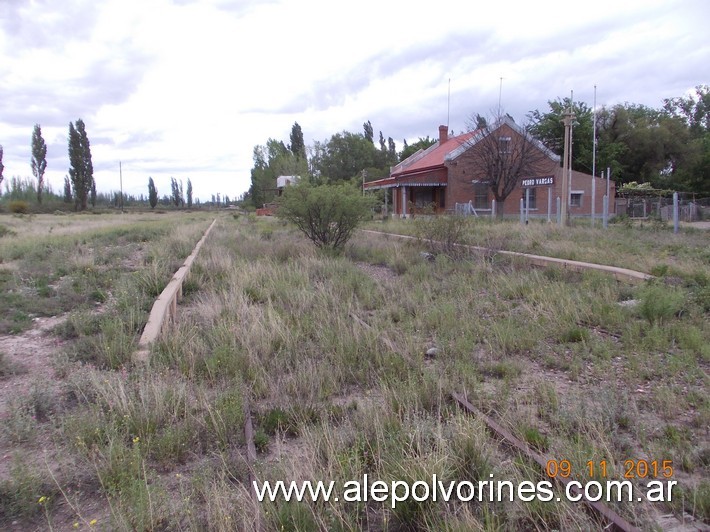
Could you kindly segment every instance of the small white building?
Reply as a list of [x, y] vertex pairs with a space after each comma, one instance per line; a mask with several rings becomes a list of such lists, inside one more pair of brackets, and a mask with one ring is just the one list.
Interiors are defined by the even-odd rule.
[[290, 185], [295, 184], [300, 180], [300, 176], [277, 176], [277, 182], [276, 187], [277, 185], [278, 195], [281, 196], [285, 187]]

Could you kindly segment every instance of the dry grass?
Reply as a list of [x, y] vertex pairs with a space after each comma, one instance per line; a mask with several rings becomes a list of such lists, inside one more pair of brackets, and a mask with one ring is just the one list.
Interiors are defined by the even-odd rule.
[[[685, 510], [707, 520], [708, 432], [709, 319], [697, 262], [703, 252], [686, 240], [678, 244], [679, 283], [628, 287], [598, 273], [580, 275], [478, 256], [424, 258], [417, 246], [359, 234], [341, 257], [320, 255], [294, 231], [276, 222], [224, 218], [215, 228], [194, 265], [178, 319], [154, 347], [149, 367], [110, 370], [81, 362], [66, 362], [65, 394], [49, 423], [27, 429], [50, 434], [65, 462], [75, 463], [74, 473], [49, 482], [42, 468], [10, 472], [4, 492], [52, 496], [48, 519], [101, 519], [101, 525], [114, 529], [317, 530], [401, 530], [596, 529], [604, 526], [578, 504], [533, 502], [403, 503], [394, 508], [380, 502], [255, 503], [248, 483], [250, 472], [243, 429], [246, 403], [254, 423], [257, 457], [253, 472], [259, 480], [333, 480], [340, 484], [368, 474], [371, 479], [417, 481], [436, 475], [441, 481], [542, 480], [545, 475], [492, 437], [481, 421], [465, 415], [450, 399], [451, 391], [466, 392], [469, 400], [531, 446], [557, 460], [570, 460], [576, 472], [584, 471], [587, 461], [608, 460], [610, 476], [619, 479], [626, 459], [671, 460], [681, 489], [674, 507], [637, 503], [617, 505], [616, 510], [642, 529], [653, 527], [658, 513]], [[182, 254], [197, 230], [162, 238], [146, 255], [147, 266], [170, 260], [159, 249]], [[48, 517], [33, 504], [14, 502], [1, 510], [24, 523], [44, 523]], [[543, 247], [562, 240], [530, 226], [519, 244], [533, 233]], [[70, 495], [79, 484], [99, 492], [100, 508], [87, 497]], [[514, 229], [490, 227], [489, 240], [510, 238]], [[141, 285], [140, 270], [124, 281], [127, 294]], [[128, 338], [135, 325], [113, 336]], [[90, 325], [77, 317], [75, 329]], [[634, 298], [636, 307], [617, 304]], [[68, 518], [68, 500], [77, 508]], [[626, 261], [636, 252], [625, 250]]]
[[[707, 231], [684, 228], [676, 236], [672, 231], [672, 225], [642, 224], [632, 227], [622, 224], [610, 224], [607, 230], [603, 230], [599, 221], [596, 228], [591, 228], [589, 220], [575, 222], [574, 227], [568, 228], [535, 220], [529, 226], [521, 226], [518, 222], [509, 220], [492, 222], [487, 218], [467, 220], [471, 227], [463, 236], [468, 244], [491, 248], [623, 267], [655, 275], [706, 275], [710, 254], [707, 245]], [[386, 223], [370, 222], [368, 229], [415, 236], [419, 233], [417, 220], [391, 220]]]

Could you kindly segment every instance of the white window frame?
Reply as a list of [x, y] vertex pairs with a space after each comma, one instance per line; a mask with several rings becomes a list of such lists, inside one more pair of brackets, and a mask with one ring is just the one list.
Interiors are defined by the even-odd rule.
[[[576, 207], [581, 208], [583, 204], [584, 192], [585, 191], [579, 190], [572, 190], [570, 194], [570, 207]], [[575, 203], [573, 199], [577, 195], [579, 199], [579, 203]]]

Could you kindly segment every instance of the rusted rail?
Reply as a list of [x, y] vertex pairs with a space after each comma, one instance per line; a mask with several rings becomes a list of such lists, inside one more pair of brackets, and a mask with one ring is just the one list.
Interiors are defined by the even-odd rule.
[[[494, 434], [528, 458], [536, 463], [544, 470], [547, 466], [548, 460], [540, 454], [533, 451], [522, 441], [494, 420], [477, 409], [462, 395], [452, 391], [452, 397], [467, 411], [483, 421]], [[641, 532], [638, 528], [631, 524], [611, 509], [602, 503], [588, 500], [577, 486], [573, 485], [568, 489], [591, 509], [609, 522], [612, 529], [624, 532]], [[571, 480], [561, 477], [555, 478], [567, 488]]]

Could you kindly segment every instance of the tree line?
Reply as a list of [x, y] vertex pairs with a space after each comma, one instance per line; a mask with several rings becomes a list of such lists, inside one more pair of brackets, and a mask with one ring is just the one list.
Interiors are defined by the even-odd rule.
[[[573, 132], [573, 169], [598, 176], [602, 169], [610, 168], [618, 187], [631, 182], [650, 183], [653, 187], [694, 193], [700, 197], [710, 197], [710, 87], [700, 84], [692, 94], [666, 99], [660, 109], [628, 103], [602, 107], [596, 110], [584, 102], [561, 98], [548, 101], [546, 110], [533, 110], [526, 115], [527, 123], [522, 127], [552, 151], [562, 157], [564, 129], [561, 119], [566, 109], [571, 108], [576, 116]], [[298, 175], [312, 182], [368, 181], [388, 176], [390, 167], [407, 158], [419, 149], [431, 146], [436, 140], [428, 137], [419, 139], [410, 145], [404, 139], [402, 151], [397, 152], [392, 137], [385, 138], [381, 130], [376, 143], [372, 124], [368, 119], [363, 125], [363, 131], [356, 133], [345, 131], [333, 134], [329, 139], [306, 147], [301, 126], [297, 122], [293, 125], [288, 144], [270, 137], [265, 144], [254, 146], [250, 188], [244, 198], [257, 207], [272, 201], [276, 194], [276, 177], [280, 175]], [[489, 120], [479, 114], [472, 114], [470, 129], [485, 129]], [[593, 170], [593, 150], [596, 166]]]
[[[111, 191], [107, 193], [98, 193], [93, 173], [93, 166], [90, 143], [84, 121], [80, 118], [69, 123], [68, 138], [68, 151], [70, 166], [64, 180], [62, 194], [56, 193], [44, 178], [47, 166], [47, 145], [43, 137], [40, 124], [35, 124], [32, 132], [30, 164], [34, 180], [13, 177], [5, 183], [5, 195], [7, 199], [28, 202], [34, 199], [40, 206], [48, 196], [54, 203], [61, 201], [66, 204], [74, 204], [74, 209], [78, 211], [86, 210], [90, 204], [93, 208], [98, 204], [117, 207], [129, 205], [150, 205], [153, 209], [160, 203], [166, 206], [185, 207], [190, 208], [201, 205], [198, 197], [193, 199], [193, 185], [188, 177], [185, 190], [182, 182], [171, 177], [171, 193], [159, 197], [157, 188], [151, 176], [149, 180], [147, 197], [126, 194], [119, 191]], [[212, 195], [212, 206], [229, 206], [231, 199], [226, 195], [222, 198], [220, 194]], [[3, 148], [0, 144], [0, 194], [4, 179]]]
[[[69, 122], [68, 145], [68, 151], [70, 166], [64, 181], [64, 201], [74, 201], [76, 210], [85, 210], [90, 202], [92, 206], [96, 204], [97, 194], [93, 171], [90, 143], [83, 120], [79, 118], [73, 123]], [[20, 196], [27, 200], [27, 191], [32, 190], [38, 204], [42, 204], [43, 198], [46, 194], [56, 197], [53, 191], [45, 184], [44, 177], [47, 166], [47, 145], [43, 137], [40, 124], [34, 124], [31, 140], [31, 149], [30, 166], [37, 185], [13, 177], [10, 183], [6, 183], [6, 191], [11, 197], [16, 199]], [[2, 173], [4, 169], [2, 162], [3, 149], [0, 145], [0, 186], [4, 179]]]
[[631, 182], [648, 183], [655, 188], [694, 193], [702, 197], [710, 197], [710, 86], [698, 85], [692, 94], [665, 99], [661, 108], [656, 109], [642, 105], [625, 103], [602, 108], [596, 112], [584, 102], [570, 102], [570, 97], [547, 102], [550, 109], [546, 114], [536, 110], [528, 114], [532, 134], [555, 152], [561, 154], [564, 127], [558, 118], [570, 105], [576, 117], [573, 131], [573, 169], [591, 174], [595, 121], [597, 134], [596, 169], [609, 168], [618, 186]]
[[428, 138], [419, 140], [410, 146], [405, 142], [404, 149], [397, 153], [395, 143], [392, 137], [385, 138], [381, 130], [379, 134], [379, 141], [375, 143], [373, 126], [369, 120], [363, 123], [363, 133], [355, 133], [344, 131], [332, 135], [330, 139], [322, 142], [316, 141], [310, 146], [305, 145], [302, 128], [296, 121], [292, 127], [289, 144], [269, 137], [265, 145], [256, 145], [253, 150], [253, 159], [254, 165], [251, 171], [251, 186], [243, 198], [257, 207], [270, 202], [276, 194], [276, 178], [281, 175], [296, 175], [307, 178], [312, 183], [331, 181], [336, 182], [349, 180], [353, 178], [371, 180], [378, 179], [388, 176], [390, 167], [418, 150], [432, 145], [434, 141]]

